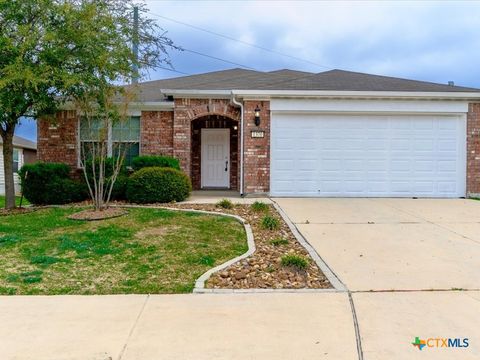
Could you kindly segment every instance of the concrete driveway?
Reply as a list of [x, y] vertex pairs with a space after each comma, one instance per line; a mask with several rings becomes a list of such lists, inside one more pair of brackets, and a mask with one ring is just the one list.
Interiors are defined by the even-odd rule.
[[[357, 320], [362, 352], [364, 360], [443, 359], [480, 359], [480, 353], [480, 254], [480, 201], [468, 200], [382, 199], [275, 199], [305, 237], [332, 270], [351, 292]], [[429, 338], [469, 338], [469, 348], [425, 348], [421, 351], [412, 346], [415, 336], [425, 340]]]
[[281, 206], [298, 228], [345, 285], [351, 291], [385, 290], [480, 289], [480, 201], [456, 199], [451, 200], [403, 199], [276, 199], [277, 203]]

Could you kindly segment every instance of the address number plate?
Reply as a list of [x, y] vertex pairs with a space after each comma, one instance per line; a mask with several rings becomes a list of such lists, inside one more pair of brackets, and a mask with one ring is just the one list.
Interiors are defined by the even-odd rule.
[[265, 132], [263, 131], [252, 131], [251, 133], [251, 137], [254, 138], [264, 138], [265, 134]]

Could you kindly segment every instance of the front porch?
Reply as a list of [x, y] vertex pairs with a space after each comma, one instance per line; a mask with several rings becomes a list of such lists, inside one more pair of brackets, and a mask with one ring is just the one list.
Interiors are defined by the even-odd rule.
[[238, 120], [218, 115], [207, 115], [196, 119], [191, 122], [191, 176], [193, 189], [196, 190], [204, 189], [231, 190], [239, 191], [239, 155], [240, 151], [239, 146], [239, 124]]

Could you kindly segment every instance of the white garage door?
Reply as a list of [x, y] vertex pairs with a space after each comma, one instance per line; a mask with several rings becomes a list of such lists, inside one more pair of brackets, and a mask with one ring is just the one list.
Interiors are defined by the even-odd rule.
[[272, 196], [382, 197], [464, 197], [466, 189], [466, 139], [465, 119], [460, 116], [424, 116], [320, 115], [274, 114], [272, 119], [271, 150], [271, 192]]

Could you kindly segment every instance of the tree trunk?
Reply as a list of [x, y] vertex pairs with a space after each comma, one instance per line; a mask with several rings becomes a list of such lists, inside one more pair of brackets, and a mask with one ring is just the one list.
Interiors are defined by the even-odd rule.
[[5, 208], [7, 209], [11, 209], [15, 207], [15, 190], [14, 185], [13, 162], [13, 137], [15, 126], [8, 126], [6, 130], [2, 135], [3, 143], [4, 172], [5, 184], [5, 197], [6, 195]]

